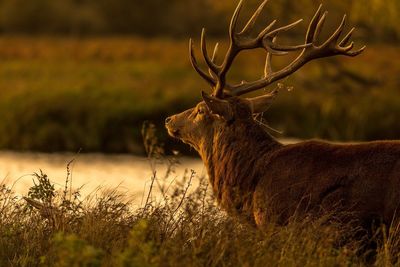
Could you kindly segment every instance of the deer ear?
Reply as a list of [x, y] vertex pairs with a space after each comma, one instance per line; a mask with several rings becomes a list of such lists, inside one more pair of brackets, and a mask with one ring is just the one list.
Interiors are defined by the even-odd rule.
[[233, 112], [231, 107], [228, 101], [214, 97], [214, 96], [209, 95], [203, 91], [202, 92], [202, 97], [207, 106], [213, 114], [216, 114], [222, 117], [227, 121], [229, 121], [233, 119]]
[[249, 102], [250, 108], [253, 114], [254, 113], [261, 113], [266, 111], [271, 105], [276, 97], [278, 93], [278, 90], [275, 90], [270, 93], [260, 96], [252, 98], [247, 98], [247, 99]]

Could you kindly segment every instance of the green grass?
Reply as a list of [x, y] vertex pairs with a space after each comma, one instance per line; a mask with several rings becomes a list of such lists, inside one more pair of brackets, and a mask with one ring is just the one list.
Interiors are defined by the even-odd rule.
[[[83, 152], [95, 151], [143, 153], [140, 129], [143, 121], [150, 120], [155, 122], [160, 128], [166, 116], [179, 112], [194, 105], [200, 98], [200, 90], [209, 90], [208, 86], [197, 76], [190, 66], [187, 54], [187, 40], [124, 38], [100, 38], [78, 39], [42, 37], [37, 38], [23, 37], [1, 37], [0, 42], [0, 134], [0, 149], [55, 151], [76, 151], [82, 148]], [[398, 47], [375, 45], [368, 48], [364, 54], [356, 58], [338, 58], [313, 62], [284, 81], [285, 86], [295, 86], [292, 92], [283, 92], [265, 117], [270, 125], [284, 132], [284, 136], [304, 138], [324, 138], [343, 141], [354, 140], [393, 139], [400, 137], [400, 90], [398, 74], [400, 70]], [[239, 57], [238, 62], [232, 70], [230, 77], [234, 80], [259, 78], [263, 65], [262, 55], [258, 52]], [[164, 130], [159, 132], [168, 149], [179, 146], [168, 138]], [[275, 63], [280, 66], [285, 63], [279, 58]]]

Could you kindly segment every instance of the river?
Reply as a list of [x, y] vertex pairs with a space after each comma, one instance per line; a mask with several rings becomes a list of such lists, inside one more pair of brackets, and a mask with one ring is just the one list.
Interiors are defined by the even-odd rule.
[[[33, 173], [40, 173], [41, 169], [47, 175], [56, 188], [61, 190], [64, 188], [67, 176], [67, 169], [68, 163], [72, 161], [69, 165], [70, 174], [68, 177], [69, 182], [72, 182], [72, 188], [77, 188], [83, 186], [81, 192], [83, 197], [99, 190], [113, 189], [117, 188], [138, 200], [140, 200], [144, 194], [148, 190], [153, 173], [150, 162], [147, 158], [127, 155], [82, 154], [71, 154], [57, 153], [53, 154], [41, 153], [29, 153], [2, 151], [0, 153], [0, 184], [5, 183], [8, 187], [12, 187], [13, 191], [19, 196], [27, 194], [28, 190], [33, 184]], [[178, 179], [184, 175], [185, 170], [194, 170], [197, 176], [204, 176], [205, 172], [204, 166], [200, 159], [192, 158], [179, 158], [180, 164], [176, 165], [175, 172], [169, 175], [169, 179]], [[157, 177], [164, 177], [168, 164], [157, 162], [155, 168]]]

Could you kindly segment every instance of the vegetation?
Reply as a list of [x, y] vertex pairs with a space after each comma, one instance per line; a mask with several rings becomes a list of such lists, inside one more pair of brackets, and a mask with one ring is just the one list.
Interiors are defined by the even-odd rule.
[[[0, 266], [267, 266], [363, 266], [374, 262], [374, 266], [395, 266], [399, 259], [398, 246], [399, 242], [398, 229], [394, 227], [378, 241], [377, 249], [371, 250], [365, 248], [360, 238], [353, 238], [358, 230], [349, 225], [332, 222], [333, 214], [316, 220], [307, 219], [300, 221], [293, 219], [287, 226], [277, 226], [273, 222], [262, 232], [247, 224], [228, 217], [218, 209], [205, 181], [191, 172], [176, 180], [173, 186], [167, 180], [174, 176], [174, 167], [177, 161], [170, 158], [164, 159], [159, 156], [160, 150], [151, 140], [155, 136], [150, 126], [150, 134], [145, 134], [145, 143], [154, 175], [147, 193], [143, 196], [144, 202], [140, 208], [135, 208], [130, 197], [116, 189], [110, 190], [100, 190], [84, 198], [80, 197], [79, 190], [71, 189], [69, 178], [71, 174], [68, 165], [65, 187], [57, 188], [43, 172], [34, 175], [34, 184], [30, 189], [26, 198], [22, 199], [14, 194], [8, 185], [0, 184]], [[163, 162], [169, 165], [164, 177], [160, 172], [156, 177], [157, 166]], [[190, 188], [191, 183], [199, 184], [196, 188]], [[155, 196], [156, 188], [162, 193]]]
[[[152, 120], [161, 128], [165, 117], [191, 107], [200, 100], [200, 90], [209, 90], [208, 85], [203, 82], [191, 68], [187, 53], [187, 40], [128, 38], [92, 38], [86, 39], [43, 37], [39, 38], [19, 37], [1, 37], [0, 42], [0, 118], [0, 149], [55, 151], [91, 151], [144, 153], [140, 132], [143, 121]], [[270, 127], [283, 131], [283, 135], [271, 132], [278, 137], [323, 138], [342, 141], [384, 139], [396, 139], [400, 136], [399, 95], [400, 86], [398, 76], [400, 65], [395, 59], [400, 55], [396, 47], [381, 45], [370, 45], [363, 54], [356, 58], [338, 58], [313, 62], [280, 84], [284, 88], [295, 87], [292, 91], [283, 90], [271, 109], [264, 116]], [[255, 51], [238, 58], [238, 63], [232, 69], [230, 79], [235, 80], [260, 78], [264, 55]], [[166, 138], [166, 132], [161, 130], [160, 134], [168, 149], [180, 147], [170, 138]], [[274, 62], [276, 66], [284, 64], [284, 58], [278, 58]], [[223, 42], [221, 51], [227, 46]], [[181, 145], [180, 150], [186, 149]]]
[[[172, 35], [179, 36], [199, 31], [205, 24], [212, 34], [217, 35], [224, 34], [228, 20], [237, 2], [229, 0], [193, 0], [189, 1], [177, 0], [171, 0], [167, 2], [159, 0], [144, 1], [136, 0], [38, 0], [27, 2], [23, 0], [0, 0], [0, 31], [7, 33], [37, 34], [37, 33], [90, 35], [97, 34], [136, 34], [149, 36]], [[324, 2], [333, 14], [339, 14], [348, 13], [353, 22], [358, 25], [363, 35], [370, 40], [383, 39], [391, 41], [399, 41], [400, 36], [399, 21], [400, 3], [396, 0], [377, 0], [373, 1], [355, 0], [342, 2], [330, 0]], [[284, 24], [291, 20], [310, 17], [320, 1], [310, 0], [273, 0], [268, 5], [268, 17], [281, 18]], [[247, 9], [243, 12], [249, 11], [262, 1], [260, 0], [246, 0]]]
[[[52, 151], [68, 150], [77, 151], [81, 146], [84, 151], [102, 150], [107, 152], [142, 152], [140, 129], [144, 120], [162, 121], [171, 110], [181, 110], [194, 103], [193, 94], [183, 93], [190, 88], [195, 88], [196, 81], [186, 76], [191, 71], [185, 60], [177, 62], [175, 56], [182, 57], [187, 48], [183, 44], [170, 41], [156, 41], [133, 39], [98, 39], [82, 40], [11, 38], [0, 41], [2, 62], [0, 69], [0, 112], [2, 119], [0, 126], [0, 148], [25, 150], [30, 149]], [[165, 53], [166, 50], [174, 51], [169, 54]]]

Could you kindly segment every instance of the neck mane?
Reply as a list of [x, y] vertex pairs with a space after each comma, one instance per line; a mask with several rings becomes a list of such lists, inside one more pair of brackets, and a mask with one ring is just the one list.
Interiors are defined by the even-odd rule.
[[266, 161], [271, 153], [282, 146], [282, 145], [266, 132], [263, 127], [251, 120], [238, 120], [230, 125], [223, 125], [214, 130], [212, 140], [203, 147], [199, 151], [203, 161], [208, 171], [209, 179], [216, 197], [219, 203], [228, 213], [251, 219], [252, 201], [252, 197], [256, 186], [262, 174], [258, 172], [264, 168], [257, 168], [256, 165]]

